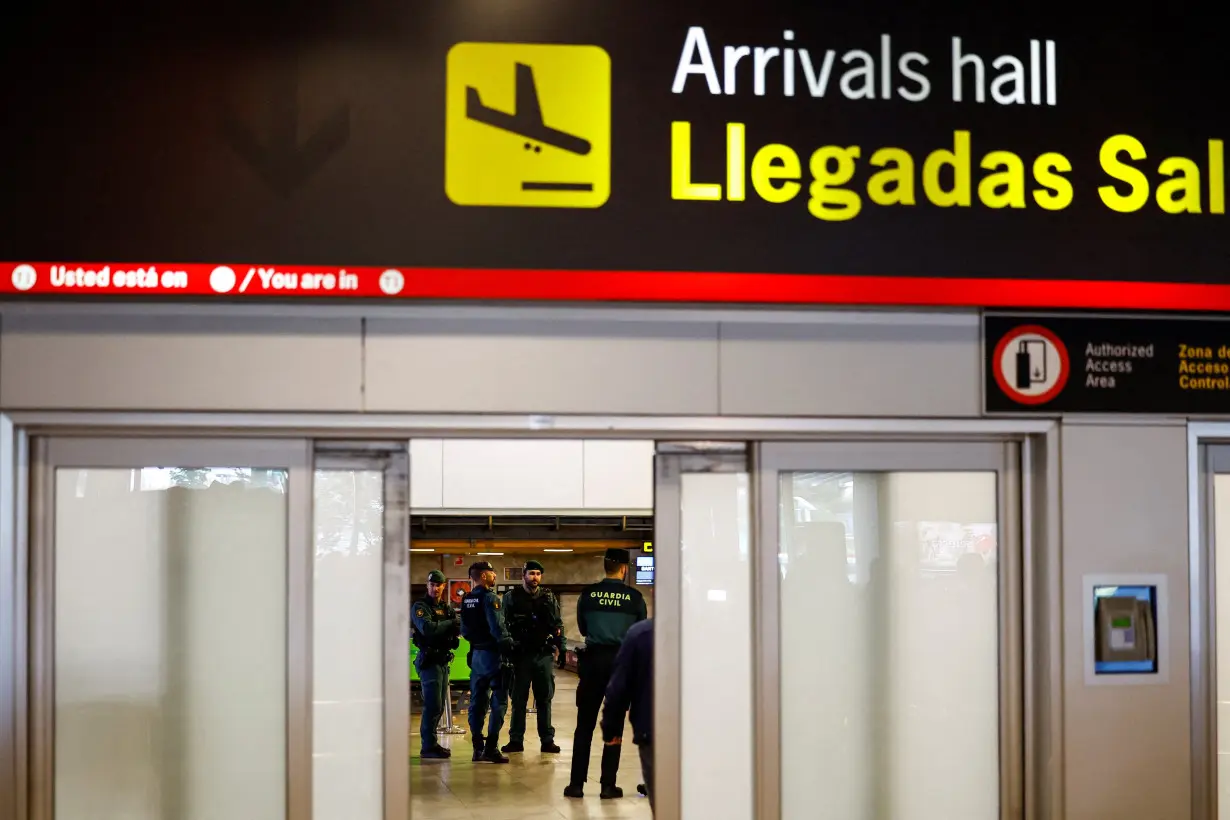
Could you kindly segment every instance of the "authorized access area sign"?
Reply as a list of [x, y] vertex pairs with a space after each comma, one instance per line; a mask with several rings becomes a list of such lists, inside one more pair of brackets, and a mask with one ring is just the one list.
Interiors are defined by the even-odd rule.
[[975, 0], [945, 2], [568, 0], [332, 0], [303, 4], [188, 0], [141, 3], [23, 3], [0, 28], [3, 182], [0, 210], [0, 295], [524, 299], [1230, 310], [1225, 148], [1230, 110], [1213, 90], [1230, 86], [1223, 29], [1198, 15], [1051, 15], [1029, 3], [987, 11]]
[[985, 409], [988, 413], [1112, 413], [1193, 415], [1230, 413], [1230, 320], [1162, 317], [1036, 315], [987, 313], [984, 317]]

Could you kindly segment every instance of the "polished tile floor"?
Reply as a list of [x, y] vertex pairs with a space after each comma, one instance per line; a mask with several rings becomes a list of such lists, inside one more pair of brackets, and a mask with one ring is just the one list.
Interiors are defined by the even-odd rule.
[[[558, 755], [542, 755], [538, 750], [535, 716], [532, 712], [527, 719], [526, 753], [510, 755], [512, 763], [503, 765], [470, 762], [472, 748], [468, 734], [440, 735], [441, 744], [453, 750], [454, 757], [447, 761], [419, 760], [418, 704], [412, 722], [411, 751], [411, 820], [558, 820], [568, 818], [652, 818], [648, 800], [637, 793], [636, 786], [641, 782], [639, 756], [631, 740], [631, 728], [626, 726], [619, 781], [625, 795], [623, 799], [603, 801], [599, 798], [598, 769], [602, 746], [598, 730], [591, 748], [590, 774], [584, 800], [571, 800], [561, 795], [568, 782], [576, 718], [575, 695], [577, 679], [572, 673], [557, 670], [553, 717], [557, 743], [564, 750]], [[456, 727], [466, 727], [465, 712], [454, 712], [453, 720]], [[501, 735], [501, 745], [507, 744], [507, 719]]]

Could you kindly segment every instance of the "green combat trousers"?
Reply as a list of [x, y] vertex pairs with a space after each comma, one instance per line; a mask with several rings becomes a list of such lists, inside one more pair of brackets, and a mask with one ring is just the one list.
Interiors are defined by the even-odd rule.
[[523, 743], [526, 729], [526, 719], [529, 695], [532, 689], [535, 702], [539, 741], [544, 744], [553, 742], [555, 733], [552, 723], [551, 703], [555, 691], [554, 670], [554, 661], [551, 653], [532, 657], [517, 658], [514, 662], [514, 677], [511, 693], [512, 712], [509, 730], [509, 740], [513, 743]]

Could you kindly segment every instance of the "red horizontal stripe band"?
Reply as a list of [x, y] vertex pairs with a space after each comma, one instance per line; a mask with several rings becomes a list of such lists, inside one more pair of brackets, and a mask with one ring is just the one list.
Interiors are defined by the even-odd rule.
[[0, 295], [281, 299], [301, 298], [615, 302], [1045, 308], [1230, 311], [1230, 285], [1149, 282], [940, 278], [660, 271], [592, 271], [578, 270], [337, 267], [227, 265], [228, 273], [215, 264], [0, 262]]

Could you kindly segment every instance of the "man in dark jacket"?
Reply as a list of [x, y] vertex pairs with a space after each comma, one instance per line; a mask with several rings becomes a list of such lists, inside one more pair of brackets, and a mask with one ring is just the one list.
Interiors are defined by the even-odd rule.
[[[469, 576], [475, 586], [463, 599], [461, 611], [461, 631], [471, 646], [471, 698], [468, 717], [474, 751], [472, 761], [507, 764], [510, 760], [500, 753], [498, 742], [508, 703], [508, 685], [511, 677], [506, 658], [516, 645], [506, 628], [501, 600], [494, 592], [496, 575], [491, 563], [483, 561], [470, 565]], [[489, 708], [490, 715], [485, 738], [483, 732], [483, 724]]]
[[447, 580], [440, 570], [432, 570], [427, 577], [427, 596], [415, 602], [412, 612], [412, 641], [418, 650], [414, 663], [419, 675], [424, 705], [420, 730], [422, 759], [448, 759], [452, 754], [438, 743], [436, 729], [449, 691], [449, 677], [454, 650], [459, 648], [460, 618], [446, 597]]
[[654, 686], [653, 669], [654, 638], [653, 623], [651, 619], [638, 623], [629, 629], [615, 659], [613, 671], [605, 695], [605, 705], [602, 720], [602, 733], [606, 746], [617, 746], [622, 743], [624, 716], [630, 709], [630, 719], [633, 729], [633, 740], [639, 751], [644, 782], [652, 811], [653, 805], [653, 690]]
[[555, 689], [554, 676], [554, 661], [565, 646], [559, 601], [551, 590], [541, 586], [545, 567], [538, 561], [531, 559], [523, 565], [523, 585], [504, 594], [503, 601], [506, 624], [516, 644], [512, 657], [514, 668], [511, 696], [512, 710], [508, 744], [501, 749], [506, 754], [523, 752], [529, 696], [532, 689], [534, 695], [541, 752], [556, 755], [562, 750], [554, 741], [555, 732], [552, 722], [552, 701]]

